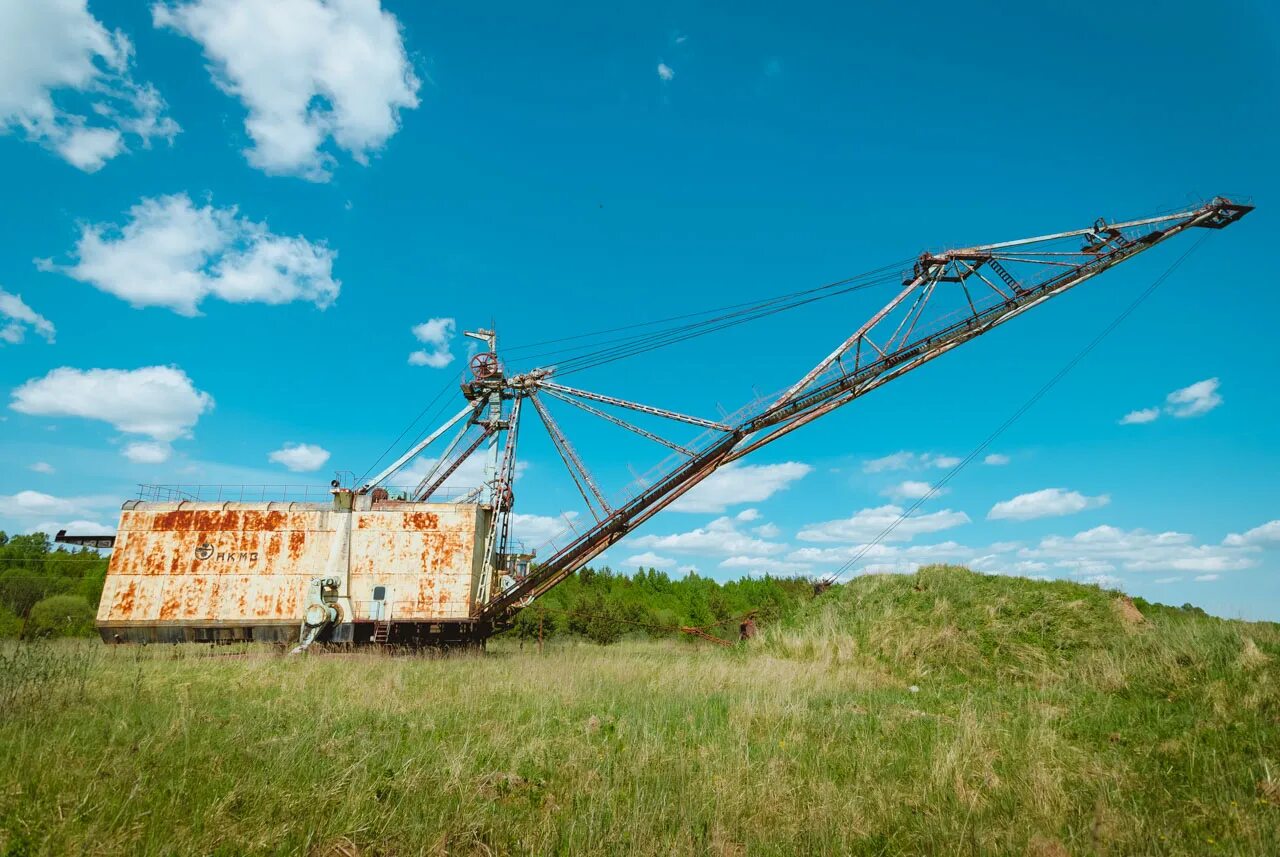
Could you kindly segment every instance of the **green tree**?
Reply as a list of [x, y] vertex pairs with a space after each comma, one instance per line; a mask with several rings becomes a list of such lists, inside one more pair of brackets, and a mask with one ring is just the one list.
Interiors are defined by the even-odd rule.
[[30, 637], [59, 637], [90, 636], [95, 632], [94, 623], [95, 613], [87, 599], [78, 595], [56, 595], [40, 601], [31, 608], [26, 625], [26, 635]]

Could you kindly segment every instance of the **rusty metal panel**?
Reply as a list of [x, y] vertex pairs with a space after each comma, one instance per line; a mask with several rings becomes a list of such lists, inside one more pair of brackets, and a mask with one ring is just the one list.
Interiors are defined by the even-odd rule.
[[470, 610], [489, 510], [471, 504], [380, 503], [370, 511], [340, 512], [327, 504], [284, 503], [132, 503], [123, 511], [97, 618], [101, 627], [174, 626], [258, 627], [300, 624], [309, 580], [321, 576], [339, 576], [348, 607], [346, 621], [372, 618], [372, 587], [382, 584], [391, 590], [388, 600], [391, 620], [432, 621], [468, 618]]
[[373, 589], [380, 585], [387, 588], [386, 603], [392, 621], [413, 621], [469, 618], [475, 585], [480, 569], [480, 547], [486, 534], [487, 511], [471, 504], [390, 504], [377, 504], [370, 512], [355, 512], [352, 527], [350, 593], [357, 617], [363, 618], [372, 607]]

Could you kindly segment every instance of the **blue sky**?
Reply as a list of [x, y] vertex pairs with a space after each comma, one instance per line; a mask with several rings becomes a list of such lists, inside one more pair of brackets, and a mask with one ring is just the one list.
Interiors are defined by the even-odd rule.
[[[65, 1], [0, 7], [0, 150], [6, 200], [0, 224], [0, 527], [12, 531], [76, 523], [107, 528], [137, 482], [326, 484], [335, 469], [362, 474], [466, 363], [463, 330], [493, 323], [509, 347], [812, 287], [933, 249], [1015, 238], [1193, 204], [1216, 194], [1252, 197], [1259, 210], [1205, 242], [1148, 301], [989, 450], [1008, 461], [967, 467], [863, 567], [895, 570], [947, 559], [994, 571], [1099, 581], [1164, 602], [1192, 601], [1222, 615], [1280, 619], [1280, 504], [1274, 323], [1280, 299], [1264, 280], [1273, 256], [1280, 25], [1267, 5], [1166, 4], [1159, 9], [956, 8], [953, 4], [788, 4], [784, 11], [725, 4], [435, 4], [359, 1], [178, 0], [149, 4]], [[763, 450], [759, 456], [609, 551], [609, 565], [657, 564], [723, 578], [768, 570], [820, 574], [837, 567], [909, 497], [980, 443], [1193, 242], [1180, 237]], [[710, 417], [796, 379], [890, 296], [872, 290], [575, 375], [574, 384]], [[525, 535], [534, 543], [574, 501], [573, 489], [548, 445], [529, 431], [517, 493]], [[602, 482], [616, 490], [664, 456], [561, 410], [556, 413]], [[1154, 421], [1120, 424], [1127, 413], [1154, 408]]]

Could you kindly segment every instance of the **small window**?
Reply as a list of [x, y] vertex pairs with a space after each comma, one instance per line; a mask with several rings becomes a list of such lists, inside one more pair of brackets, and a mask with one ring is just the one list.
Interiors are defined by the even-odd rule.
[[379, 585], [374, 588], [373, 593], [373, 601], [384, 601], [385, 599], [386, 590], [385, 586]]

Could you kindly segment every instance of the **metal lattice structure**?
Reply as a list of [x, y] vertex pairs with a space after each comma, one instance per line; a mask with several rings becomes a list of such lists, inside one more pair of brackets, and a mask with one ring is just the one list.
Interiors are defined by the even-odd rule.
[[[515, 612], [661, 511], [717, 470], [1099, 274], [1187, 230], [1225, 228], [1253, 209], [1220, 197], [1195, 208], [1127, 222], [1096, 222], [1089, 228], [920, 255], [895, 296], [828, 355], [781, 394], [752, 404], [730, 418], [710, 420], [562, 384], [555, 366], [508, 375], [492, 331], [467, 333], [488, 346], [470, 361], [471, 378], [461, 386], [466, 406], [358, 490], [370, 492], [455, 427], [454, 437], [408, 499], [424, 501], [436, 493], [467, 458], [485, 448], [484, 481], [461, 499], [491, 506], [496, 522], [485, 543], [481, 588], [472, 613], [475, 620], [500, 626]], [[509, 547], [517, 441], [526, 399], [546, 431], [594, 521], [527, 572], [516, 572]], [[669, 449], [672, 456], [624, 502], [612, 504], [547, 406], [553, 399]], [[693, 442], [678, 442], [623, 417], [625, 411], [704, 430]], [[638, 336], [612, 352], [625, 357], [649, 348]], [[759, 318], [755, 307], [731, 315]]]

